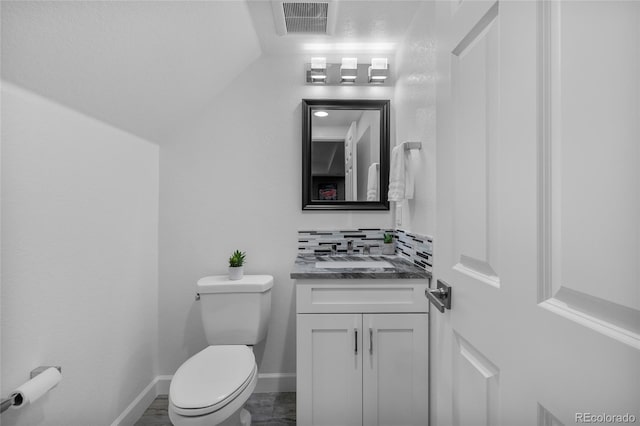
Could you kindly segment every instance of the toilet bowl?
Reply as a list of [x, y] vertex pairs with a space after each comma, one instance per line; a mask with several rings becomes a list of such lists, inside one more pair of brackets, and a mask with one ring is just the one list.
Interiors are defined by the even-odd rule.
[[202, 278], [197, 282], [201, 303], [201, 313], [207, 339], [210, 345], [187, 360], [178, 368], [171, 382], [169, 394], [169, 417], [174, 426], [250, 426], [252, 416], [243, 407], [255, 388], [257, 380], [257, 366], [252, 345], [264, 339], [271, 306], [270, 291], [273, 285], [273, 277], [265, 275], [254, 275], [230, 282], [227, 276], [214, 276]]
[[241, 345], [223, 345], [221, 346], [209, 346], [186, 361], [177, 371], [172, 379], [169, 395], [169, 416], [175, 426], [250, 425], [250, 414], [241, 409], [254, 390], [257, 379], [257, 368], [251, 347]]

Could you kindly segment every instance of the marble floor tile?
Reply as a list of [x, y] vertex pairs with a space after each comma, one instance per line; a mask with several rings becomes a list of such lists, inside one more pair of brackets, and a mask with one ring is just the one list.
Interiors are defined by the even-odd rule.
[[285, 424], [295, 424], [296, 418], [296, 394], [292, 392], [290, 393], [279, 393], [275, 395], [275, 399], [273, 407], [273, 412], [272, 416], [274, 420], [285, 422], [289, 422]]
[[275, 394], [271, 393], [262, 393], [260, 394], [253, 394], [249, 399], [245, 405], [245, 408], [252, 414], [252, 423], [271, 421], [274, 408]]
[[[285, 393], [254, 393], [245, 404], [245, 408], [252, 414], [252, 426], [296, 426], [295, 414], [296, 394], [293, 392]], [[159, 395], [147, 409], [143, 415], [135, 424], [135, 426], [172, 426], [168, 414], [168, 399], [167, 395]]]

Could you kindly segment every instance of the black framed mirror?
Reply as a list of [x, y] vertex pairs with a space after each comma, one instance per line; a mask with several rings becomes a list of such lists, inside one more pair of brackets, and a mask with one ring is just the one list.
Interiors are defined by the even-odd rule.
[[389, 203], [387, 198], [390, 154], [390, 100], [344, 100], [302, 99], [302, 210], [389, 210]]

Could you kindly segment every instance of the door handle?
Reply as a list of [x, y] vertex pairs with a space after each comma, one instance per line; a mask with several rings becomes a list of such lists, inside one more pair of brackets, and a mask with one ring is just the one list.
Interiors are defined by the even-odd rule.
[[369, 353], [372, 354], [373, 354], [373, 330], [370, 326], [369, 330], [370, 344], [369, 349]]
[[437, 280], [437, 285], [435, 289], [425, 289], [425, 295], [434, 306], [442, 313], [444, 313], [445, 309], [451, 309], [451, 305], [452, 291], [451, 286], [441, 280]]

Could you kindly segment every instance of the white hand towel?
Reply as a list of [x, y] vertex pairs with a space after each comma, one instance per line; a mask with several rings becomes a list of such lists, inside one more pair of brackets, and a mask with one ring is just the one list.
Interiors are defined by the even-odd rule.
[[378, 181], [379, 181], [378, 177], [379, 163], [372, 163], [369, 167], [368, 171], [367, 192], [367, 201], [375, 201], [379, 199], [378, 194]]
[[412, 150], [403, 150], [405, 157], [405, 199], [413, 199], [414, 195], [414, 175], [413, 170], [411, 166], [412, 162], [411, 163]]
[[409, 168], [409, 162], [407, 158], [409, 152], [404, 150], [404, 145], [400, 144], [393, 149], [391, 153], [391, 159], [388, 197], [389, 201], [394, 201], [399, 202], [405, 199], [409, 199], [413, 198], [414, 186], [414, 182], [413, 177]]
[[404, 199], [405, 189], [405, 164], [404, 147], [400, 145], [394, 147], [391, 153], [391, 158], [389, 182], [389, 186], [388, 197], [389, 201], [400, 201]]

